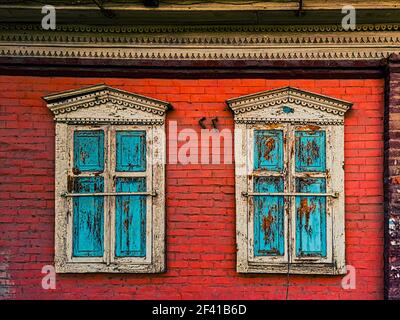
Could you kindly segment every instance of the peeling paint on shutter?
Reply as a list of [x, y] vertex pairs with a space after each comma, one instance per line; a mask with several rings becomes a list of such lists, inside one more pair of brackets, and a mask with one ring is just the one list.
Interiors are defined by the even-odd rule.
[[[310, 196], [298, 196], [296, 199], [296, 256], [311, 256], [326, 257], [326, 197]], [[298, 178], [296, 181], [296, 192], [315, 193], [324, 193], [326, 190], [325, 178]]]
[[[115, 251], [117, 257], [144, 257], [146, 254], [146, 196], [133, 195], [131, 196], [117, 196], [116, 201], [116, 246]], [[116, 179], [116, 192], [135, 192], [146, 191], [146, 179], [143, 177], [136, 178], [126, 177]]]
[[[284, 200], [283, 196], [255, 196], [254, 201], [254, 256], [280, 256], [284, 254]], [[283, 131], [279, 130], [255, 130], [254, 135], [254, 170], [264, 170], [274, 172], [281, 172], [284, 166], [283, 147]], [[254, 192], [284, 192], [284, 183], [283, 176], [265, 176], [254, 179]]]
[[74, 131], [74, 169], [83, 172], [92, 172], [97, 171], [102, 172], [104, 169], [104, 132], [101, 130], [84, 130], [80, 131]]
[[[72, 255], [75, 257], [102, 257], [104, 250], [104, 197], [98, 196], [82, 196], [73, 199], [73, 251]], [[74, 147], [73, 151], [74, 157], [74, 171], [83, 175], [87, 172], [100, 172], [104, 171], [104, 132], [101, 130], [82, 130], [74, 132]], [[104, 192], [104, 178], [99, 176], [94, 176], [88, 177], [80, 176], [73, 179], [73, 193], [93, 193]]]
[[120, 131], [116, 133], [116, 146], [117, 150], [116, 165], [116, 171], [123, 172], [142, 172], [146, 170], [146, 131]]
[[283, 170], [283, 131], [277, 130], [255, 130], [254, 137], [255, 141], [254, 170], [260, 170], [279, 171]]
[[[104, 197], [100, 196], [82, 196], [73, 199], [74, 216], [73, 217], [73, 257], [102, 257], [104, 249], [104, 234], [103, 230], [104, 212]], [[76, 177], [74, 183], [74, 193], [90, 193], [103, 192], [104, 188], [104, 184], [103, 177]]]
[[[320, 196], [297, 196], [295, 200], [296, 220], [296, 257], [326, 257], [327, 251], [326, 197]], [[312, 177], [296, 178], [296, 192], [309, 193], [326, 193], [326, 132], [322, 131], [295, 131], [295, 162], [296, 172], [322, 175], [322, 177], [310, 178]]]
[[[283, 196], [256, 196], [254, 199], [254, 256], [279, 255], [284, 255], [284, 201]], [[284, 187], [283, 178], [281, 177], [258, 177], [254, 183], [254, 188], [255, 192], [283, 192]]]
[[[115, 253], [116, 257], [146, 257], [146, 196], [132, 195], [134, 196], [116, 196], [116, 202], [115, 235]], [[146, 131], [116, 131], [116, 172], [126, 172], [125, 175], [129, 172], [146, 172]], [[142, 192], [146, 191], [146, 177], [116, 177], [116, 192]]]
[[296, 155], [295, 164], [297, 172], [324, 172], [326, 169], [326, 136], [325, 131], [295, 131], [296, 149], [295, 153]]

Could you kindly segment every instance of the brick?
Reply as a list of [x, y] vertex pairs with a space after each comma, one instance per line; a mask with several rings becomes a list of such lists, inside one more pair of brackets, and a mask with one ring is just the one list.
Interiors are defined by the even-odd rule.
[[[217, 79], [108, 79], [65, 77], [0, 76], [0, 141], [2, 148], [0, 152], [0, 170], [2, 174], [0, 188], [0, 261], [6, 256], [8, 267], [0, 272], [0, 278], [5, 275], [12, 289], [11, 298], [28, 299], [155, 299], [219, 299], [281, 299], [286, 297], [287, 275], [264, 275], [244, 276], [236, 273], [234, 164], [166, 164], [167, 204], [167, 272], [159, 275], [96, 274], [78, 275], [67, 274], [57, 275], [57, 291], [43, 290], [40, 285], [43, 274], [39, 273], [43, 265], [53, 264], [54, 230], [54, 122], [41, 97], [50, 93], [104, 82], [121, 89], [172, 102], [174, 109], [167, 115], [167, 121], [178, 121], [178, 130], [188, 127], [200, 133], [198, 121], [204, 115], [208, 127], [211, 117], [218, 116], [218, 127], [233, 130], [232, 114], [226, 107], [225, 100], [241, 95], [290, 85], [313, 92], [324, 94], [354, 102], [353, 110], [346, 115], [345, 137], [346, 239], [347, 262], [358, 269], [356, 290], [341, 290], [340, 285], [341, 277], [297, 276], [290, 277], [289, 299], [379, 299], [383, 298], [383, 267], [382, 263], [383, 241], [383, 95], [384, 81], [380, 79]], [[391, 127], [400, 129], [397, 118], [393, 117]], [[400, 141], [400, 137], [394, 137], [394, 141]]]

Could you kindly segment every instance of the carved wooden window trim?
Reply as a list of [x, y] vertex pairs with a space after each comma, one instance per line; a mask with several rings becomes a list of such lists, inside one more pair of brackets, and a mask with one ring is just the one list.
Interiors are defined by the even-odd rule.
[[[236, 210], [237, 270], [241, 273], [282, 273], [305, 274], [341, 274], [345, 273], [344, 180], [344, 114], [351, 107], [351, 103], [289, 87], [229, 99], [226, 104], [234, 111], [235, 129], [235, 166]], [[326, 190], [322, 193], [326, 198], [326, 254], [315, 257], [296, 255], [296, 199], [301, 199], [301, 195], [296, 188], [294, 181], [296, 175], [294, 162], [295, 142], [294, 132], [318, 132], [315, 130], [325, 131], [326, 159], [326, 170], [315, 177], [324, 175]], [[272, 172], [255, 171], [253, 155], [255, 130], [266, 130], [270, 132], [282, 131], [283, 147], [283, 166], [276, 175], [282, 178], [284, 186], [281, 187], [282, 203], [283, 227], [281, 232], [284, 236], [284, 254], [278, 250], [278, 254], [254, 255], [254, 221], [255, 213], [253, 206], [258, 193], [253, 190], [254, 180], [263, 175], [272, 176]], [[304, 174], [309, 177], [310, 173]]]
[[[165, 122], [165, 113], [171, 107], [168, 103], [123, 91], [102, 84], [84, 88], [55, 94], [44, 97], [49, 109], [54, 113], [56, 125], [55, 207], [55, 265], [57, 273], [87, 273], [91, 272], [112, 273], [157, 273], [165, 271], [165, 159], [166, 155]], [[80, 173], [73, 169], [73, 151], [74, 131], [102, 130], [104, 134], [104, 172], [85, 173], [85, 176], [101, 176], [104, 180], [104, 224], [104, 240], [103, 257], [72, 257], [72, 224], [73, 218], [72, 201], [75, 196], [70, 193], [70, 184]], [[122, 177], [146, 177], [146, 189], [143, 195], [146, 200], [146, 245], [145, 256], [115, 257], [115, 213], [116, 193], [115, 176]], [[115, 172], [116, 131], [134, 131], [145, 132], [146, 150], [146, 169], [142, 172]]]

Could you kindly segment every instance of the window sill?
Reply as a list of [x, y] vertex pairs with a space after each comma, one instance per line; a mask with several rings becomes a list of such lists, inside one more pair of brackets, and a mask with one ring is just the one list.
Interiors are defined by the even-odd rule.
[[278, 264], [266, 264], [254, 263], [250, 262], [247, 264], [237, 264], [237, 273], [248, 273], [283, 274], [292, 274], [315, 275], [342, 275], [346, 274], [345, 266], [341, 267], [337, 267], [335, 264], [329, 263], [304, 263]]
[[68, 263], [56, 263], [56, 273], [139, 273], [162, 273], [166, 271], [165, 265], [163, 262], [150, 264], [113, 264], [107, 265], [103, 263], [82, 263], [70, 262]]

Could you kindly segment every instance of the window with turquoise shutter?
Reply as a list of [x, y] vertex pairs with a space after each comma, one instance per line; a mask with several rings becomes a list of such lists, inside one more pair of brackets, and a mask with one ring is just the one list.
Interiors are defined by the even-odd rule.
[[[104, 174], [105, 163], [116, 167], [112, 178], [115, 182], [111, 187], [111, 193], [115, 193], [115, 225], [110, 227], [115, 229], [115, 257], [146, 257], [146, 225], [147, 187], [146, 142], [146, 130], [134, 130], [114, 131], [106, 126], [105, 130], [74, 130], [73, 151], [74, 174], [73, 205], [73, 257], [104, 257], [104, 197], [104, 177], [107, 183], [108, 174]], [[115, 157], [108, 159], [104, 157], [104, 131], [114, 138], [116, 148], [110, 151], [115, 153]], [[111, 159], [116, 159], [115, 164]], [[129, 173], [135, 173], [132, 177]]]
[[235, 164], [236, 208], [237, 272], [248, 273], [342, 274], [345, 272], [344, 185], [344, 115], [352, 104], [346, 102], [293, 88], [288, 87], [254, 94], [229, 100], [228, 104], [235, 114]]
[[[294, 151], [287, 156], [288, 161], [284, 163], [284, 140], [290, 141], [289, 132], [294, 127], [288, 126], [280, 130], [254, 130], [254, 170], [257, 174], [254, 179], [254, 192], [270, 194], [254, 196], [254, 256], [283, 256], [285, 238], [284, 217], [285, 213], [284, 209], [285, 189], [292, 191], [296, 195], [294, 199], [296, 216], [295, 215], [296, 226], [295, 235], [296, 257], [326, 257], [327, 232], [326, 227], [326, 195], [326, 135], [324, 130], [315, 130], [295, 131], [294, 147], [292, 142], [291, 146]], [[295, 163], [295, 170], [292, 176], [290, 173], [290, 163]], [[322, 194], [324, 196], [307, 196], [307, 193]]]
[[56, 129], [56, 221], [56, 248], [55, 263], [57, 272], [75, 273], [100, 272], [156, 273], [165, 271], [165, 113], [169, 107], [167, 103], [116, 89], [103, 85], [94, 86], [52, 95], [45, 97], [49, 107], [55, 113]]

